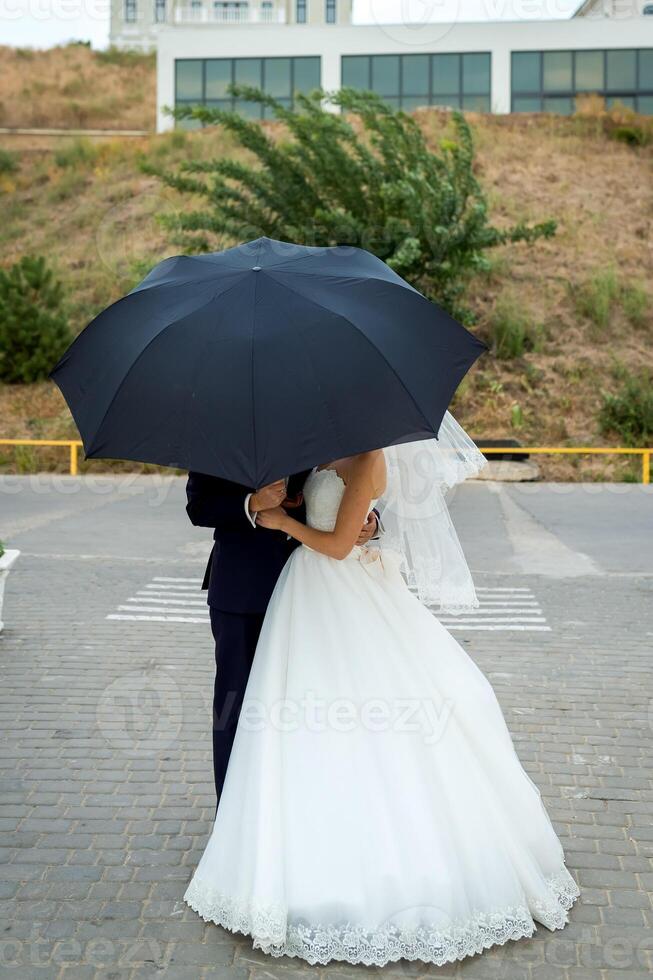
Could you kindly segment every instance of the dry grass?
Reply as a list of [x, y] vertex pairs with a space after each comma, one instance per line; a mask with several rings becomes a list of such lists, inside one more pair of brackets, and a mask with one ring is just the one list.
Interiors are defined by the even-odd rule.
[[[653, 246], [652, 147], [631, 147], [610, 139], [593, 118], [471, 116], [478, 148], [478, 175], [490, 199], [492, 220], [500, 225], [555, 218], [559, 233], [551, 240], [502, 248], [493, 252], [491, 272], [472, 281], [468, 299], [478, 316], [477, 333], [489, 338], [496, 304], [518, 309], [539, 330], [538, 348], [510, 361], [486, 355], [462, 385], [453, 408], [464, 425], [477, 439], [513, 436], [530, 445], [617, 445], [618, 437], [600, 436], [597, 419], [602, 390], [615, 390], [619, 365], [634, 372], [649, 364], [653, 330]], [[0, 176], [4, 220], [0, 228], [0, 261], [5, 265], [26, 253], [47, 254], [65, 283], [71, 302], [71, 322], [77, 331], [101, 309], [134, 285], [155, 262], [179, 250], [163, 231], [156, 215], [193, 205], [138, 171], [143, 155], [173, 166], [186, 158], [238, 152], [218, 129], [201, 132], [165, 134], [132, 141], [116, 140], [72, 153], [72, 163], [49, 152], [23, 152], [17, 172]], [[55, 386], [46, 383], [27, 387], [0, 388], [1, 436], [70, 437], [76, 431]], [[628, 458], [540, 458], [544, 475], [556, 479], [639, 479], [639, 463]], [[40, 450], [20, 454], [0, 449], [0, 468], [66, 467], [65, 450]], [[588, 314], [587, 285], [613, 276], [619, 289], [603, 327]], [[430, 141], [436, 142], [449, 124], [445, 113], [423, 110], [418, 115]], [[521, 410], [522, 426], [513, 429], [516, 404]]]
[[153, 129], [155, 124], [155, 61], [153, 55], [96, 52], [83, 44], [70, 44], [41, 51], [0, 46], [0, 127], [19, 127]]
[[[651, 190], [652, 149], [633, 150], [584, 125], [585, 120], [535, 117], [485, 117], [477, 127], [480, 176], [492, 202], [492, 216], [497, 223], [553, 217], [558, 221], [558, 235], [531, 247], [506, 247], [494, 253], [495, 272], [473, 283], [469, 298], [478, 315], [481, 336], [499, 298], [508, 296], [526, 311], [531, 322], [542, 325], [545, 337], [542, 350], [508, 362], [486, 356], [456, 401], [471, 431], [488, 437], [508, 434], [512, 404], [521, 405], [525, 424], [513, 434], [527, 445], [617, 445], [620, 440], [600, 437], [597, 420], [602, 391], [614, 388], [619, 364], [634, 372], [651, 365], [651, 344], [653, 337], [653, 201]], [[622, 289], [643, 288], [649, 304], [637, 326], [628, 319], [622, 302], [613, 304], [607, 325], [601, 329], [589, 317], [579, 315], [576, 293], [594, 278], [603, 279], [613, 274]], [[557, 457], [557, 461], [541, 460], [545, 472], [558, 478], [577, 478], [580, 465], [584, 479], [639, 473], [637, 462]]]

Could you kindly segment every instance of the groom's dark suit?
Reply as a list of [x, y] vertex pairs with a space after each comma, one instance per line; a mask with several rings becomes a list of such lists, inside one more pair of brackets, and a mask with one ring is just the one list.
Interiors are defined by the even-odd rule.
[[[298, 543], [281, 532], [254, 527], [246, 513], [245, 500], [254, 489], [211, 476], [190, 472], [187, 485], [187, 512], [193, 525], [214, 528], [214, 544], [201, 588], [208, 590], [211, 624], [215, 642], [216, 672], [213, 707], [213, 751], [216, 792], [219, 800], [248, 679], [267, 605], [284, 564]], [[290, 477], [287, 495], [292, 498], [300, 494], [309, 471]], [[292, 511], [293, 518], [305, 520], [304, 505]]]

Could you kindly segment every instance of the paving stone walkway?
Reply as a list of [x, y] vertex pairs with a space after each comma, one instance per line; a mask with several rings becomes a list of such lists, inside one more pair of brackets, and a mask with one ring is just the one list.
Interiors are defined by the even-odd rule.
[[[457, 629], [456, 636], [494, 684], [522, 763], [540, 788], [582, 892], [566, 930], [552, 934], [541, 927], [535, 936], [440, 969], [402, 962], [379, 970], [353, 967], [312, 968], [296, 960], [274, 960], [252, 950], [249, 940], [204, 923], [182, 903], [183, 892], [210, 832], [214, 808], [210, 746], [210, 698], [213, 674], [210, 629], [202, 614], [173, 621], [107, 619], [127, 600], [162, 578], [196, 579], [201, 573], [208, 540], [179, 517], [184, 486], [175, 484], [173, 498], [137, 519], [139, 502], [134, 493], [113, 491], [114, 497], [36, 498], [33, 486], [1, 497], [0, 535], [25, 552], [10, 575], [0, 647], [0, 922], [0, 977], [58, 980], [176, 980], [350, 977], [382, 972], [388, 976], [470, 977], [484, 980], [627, 980], [653, 972], [653, 695], [651, 645], [653, 572], [640, 563], [647, 508], [633, 509], [632, 573], [620, 537], [618, 569], [606, 569], [609, 540], [594, 554], [592, 574], [557, 577], [511, 566], [506, 556], [516, 540], [487, 506], [499, 558], [481, 550], [472, 556], [478, 586], [487, 590], [520, 588], [537, 597], [549, 630], [533, 631]], [[542, 499], [537, 518], [573, 550], [575, 544], [544, 513], [551, 503]], [[610, 504], [618, 508], [624, 500], [615, 494]]]

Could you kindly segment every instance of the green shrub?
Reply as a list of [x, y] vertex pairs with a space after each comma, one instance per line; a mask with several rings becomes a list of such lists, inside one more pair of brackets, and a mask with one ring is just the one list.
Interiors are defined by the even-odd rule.
[[0, 269], [0, 380], [11, 383], [29, 383], [46, 377], [71, 341], [71, 335], [63, 308], [63, 289], [42, 257], [26, 256], [7, 270]]
[[[490, 224], [487, 199], [474, 173], [474, 148], [471, 130], [461, 112], [451, 113], [452, 134], [432, 150], [415, 118], [388, 106], [379, 96], [346, 88], [331, 94], [320, 91], [297, 96], [295, 111], [259, 90], [245, 86], [231, 86], [231, 93], [240, 99], [262, 105], [267, 116], [283, 121], [288, 135], [280, 140], [257, 123], [231, 111], [192, 105], [173, 110], [175, 117], [206, 125], [219, 125], [256, 159], [254, 165], [229, 157], [190, 160], [176, 173], [164, 171], [153, 163], [143, 162], [143, 168], [177, 190], [205, 200], [205, 210], [182, 210], [166, 219], [167, 226], [178, 232], [185, 247], [199, 250], [263, 236], [317, 246], [347, 244], [365, 248], [383, 259], [401, 276], [462, 319], [472, 320], [470, 312], [461, 305], [468, 276], [485, 268], [488, 249], [507, 242], [530, 241], [556, 232], [552, 220], [531, 227], [523, 223], [502, 230]], [[327, 102], [342, 112], [328, 111]]]
[[4, 175], [14, 173], [18, 170], [18, 155], [10, 151], [0, 148], [0, 175]]
[[47, 195], [47, 200], [52, 203], [59, 203], [79, 195], [86, 184], [88, 178], [85, 174], [73, 169], [74, 170], [65, 170], [57, 179], [53, 181]]
[[650, 303], [648, 295], [645, 289], [640, 285], [630, 283], [621, 289], [621, 302], [624, 313], [631, 324], [637, 327], [641, 327], [645, 325], [650, 313]]
[[617, 433], [628, 447], [644, 447], [649, 445], [653, 436], [653, 373], [645, 371], [638, 374], [624, 372], [620, 389], [615, 393], [603, 393], [599, 417], [599, 424], [602, 434]]
[[603, 331], [607, 328], [616, 308], [620, 306], [627, 319], [635, 326], [643, 326], [647, 320], [650, 304], [648, 294], [642, 285], [631, 283], [620, 283], [614, 268], [596, 272], [584, 283], [572, 287], [576, 310], [579, 315], [588, 319]]
[[628, 125], [620, 125], [609, 131], [611, 138], [619, 142], [622, 142], [630, 146], [646, 146], [651, 140], [650, 132], [643, 126], [634, 124]]
[[604, 271], [597, 272], [586, 282], [575, 288], [575, 302], [577, 313], [581, 316], [591, 320], [594, 324], [602, 329], [606, 328], [610, 322], [610, 318], [619, 295], [619, 285], [616, 273], [612, 268]]
[[523, 411], [521, 407], [518, 403], [514, 403], [511, 407], [511, 426], [515, 429], [523, 428], [524, 420]]
[[527, 351], [540, 350], [543, 332], [542, 326], [532, 324], [526, 312], [519, 306], [515, 300], [508, 298], [500, 298], [489, 321], [489, 339], [494, 354], [501, 359], [510, 359], [523, 356]]
[[94, 164], [97, 158], [99, 152], [97, 146], [89, 140], [85, 138], [80, 138], [72, 141], [57, 151], [54, 158], [56, 165], [62, 168], [75, 168], [82, 167], [86, 168]]

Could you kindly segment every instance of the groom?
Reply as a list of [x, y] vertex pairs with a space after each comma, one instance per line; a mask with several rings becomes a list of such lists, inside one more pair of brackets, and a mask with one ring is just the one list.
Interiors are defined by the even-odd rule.
[[[246, 687], [267, 605], [283, 566], [298, 543], [281, 532], [256, 527], [256, 513], [282, 505], [292, 509], [295, 519], [306, 520], [302, 492], [310, 470], [289, 477], [287, 489], [283, 480], [256, 490], [216, 477], [194, 472], [189, 473], [187, 485], [187, 513], [193, 525], [214, 528], [214, 543], [201, 588], [207, 590], [211, 624], [215, 645], [216, 671], [213, 706], [213, 756], [216, 793], [219, 801]], [[377, 533], [377, 516], [373, 511], [360, 534], [358, 544], [364, 544]]]

